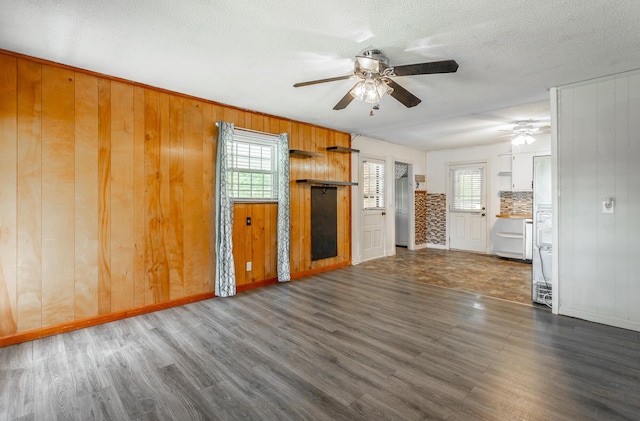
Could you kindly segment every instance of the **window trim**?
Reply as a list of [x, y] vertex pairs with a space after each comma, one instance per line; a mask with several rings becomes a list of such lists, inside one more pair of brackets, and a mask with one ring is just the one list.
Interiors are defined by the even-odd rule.
[[[281, 170], [278, 160], [280, 144], [278, 140], [278, 135], [258, 132], [239, 128], [235, 128], [232, 138], [228, 147], [229, 162], [227, 169], [228, 177], [226, 178], [230, 181], [229, 192], [229, 197], [236, 203], [277, 203], [279, 194], [278, 189], [278, 177]], [[264, 174], [272, 174], [271, 188], [272, 192], [271, 197], [238, 197], [234, 195], [236, 188], [232, 183], [234, 174], [239, 173]], [[237, 167], [235, 148], [237, 144], [251, 144], [263, 147], [269, 147], [272, 151], [271, 162], [272, 170], [243, 169]]]

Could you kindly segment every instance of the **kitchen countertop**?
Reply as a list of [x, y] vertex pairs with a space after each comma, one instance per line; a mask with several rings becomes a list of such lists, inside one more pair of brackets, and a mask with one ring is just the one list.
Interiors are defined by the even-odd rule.
[[497, 214], [496, 217], [501, 218], [513, 218], [526, 219], [530, 219], [532, 218], [532, 214]]

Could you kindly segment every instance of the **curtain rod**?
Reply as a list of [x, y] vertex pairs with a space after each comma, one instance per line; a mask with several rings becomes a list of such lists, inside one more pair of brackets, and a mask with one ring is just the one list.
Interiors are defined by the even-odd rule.
[[[259, 131], [245, 128], [238, 127], [234, 127], [235, 130], [238, 130], [253, 133], [270, 136], [278, 137], [279, 135], [280, 134], [276, 134]], [[215, 123], [216, 127], [219, 127], [219, 123], [217, 122]]]

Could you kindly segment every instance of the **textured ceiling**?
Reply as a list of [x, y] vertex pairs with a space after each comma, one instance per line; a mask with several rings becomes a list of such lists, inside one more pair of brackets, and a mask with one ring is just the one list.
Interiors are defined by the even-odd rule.
[[[9, 50], [269, 114], [290, 118], [427, 150], [497, 142], [512, 122], [523, 119], [548, 120], [548, 88], [640, 68], [640, 0], [416, 0], [399, 2], [326, 0], [321, 1], [279, 0], [244, 1], [230, 0], [114, 0], [106, 2], [79, 0], [0, 0], [0, 48]], [[423, 100], [417, 107], [407, 109], [391, 97], [382, 99], [379, 111], [369, 117], [369, 105], [355, 101], [343, 111], [331, 110], [355, 82], [347, 80], [293, 89], [293, 83], [350, 74], [354, 56], [368, 48], [382, 49], [393, 66], [454, 58], [460, 65], [458, 73], [399, 77], [394, 80]]]

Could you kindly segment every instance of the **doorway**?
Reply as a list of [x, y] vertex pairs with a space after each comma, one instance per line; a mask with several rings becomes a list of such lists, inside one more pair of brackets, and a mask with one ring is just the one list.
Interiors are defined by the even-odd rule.
[[486, 162], [448, 164], [448, 191], [447, 195], [448, 245], [449, 249], [487, 253], [486, 183]]
[[408, 247], [410, 242], [409, 235], [410, 198], [409, 193], [410, 189], [409, 176], [409, 164], [400, 162], [395, 162], [395, 169], [394, 173], [395, 183], [394, 195], [395, 201], [395, 245], [399, 247]]

